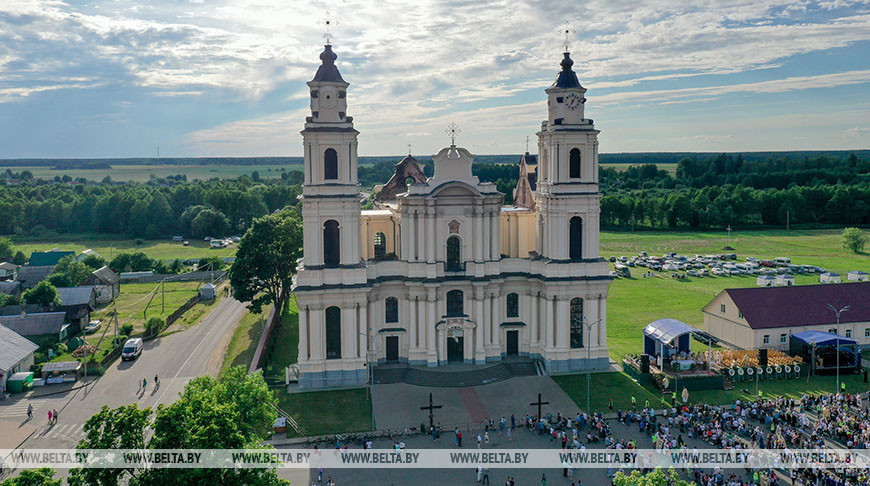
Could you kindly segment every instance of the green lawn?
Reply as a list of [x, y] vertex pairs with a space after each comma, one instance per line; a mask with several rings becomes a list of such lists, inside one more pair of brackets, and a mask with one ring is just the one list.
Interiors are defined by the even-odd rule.
[[[362, 388], [288, 394], [283, 388], [275, 391], [275, 395], [279, 401], [279, 407], [295, 419], [306, 436], [314, 436], [330, 434], [366, 431], [371, 430], [372, 414], [372, 405], [366, 389]], [[288, 428], [288, 437], [294, 437], [299, 436], [292, 428]]]
[[121, 284], [121, 293], [114, 302], [92, 313], [92, 319], [102, 319], [107, 325], [113, 309], [118, 311], [119, 326], [129, 323], [134, 325], [134, 332], [142, 331], [147, 318], [159, 317], [164, 319], [197, 294], [200, 282], [167, 282], [164, 289], [160, 289], [160, 284], [155, 283], [143, 284]]
[[233, 256], [236, 250], [236, 245], [231, 245], [222, 249], [212, 249], [206, 241], [190, 238], [190, 246], [186, 246], [166, 240], [146, 240], [140, 245], [136, 245], [134, 239], [117, 239], [117, 235], [61, 235], [47, 239], [37, 240], [25, 237], [13, 237], [14, 244], [16, 251], [20, 250], [28, 256], [34, 251], [45, 251], [57, 248], [64, 250], [74, 251], [78, 254], [87, 249], [92, 249], [108, 261], [119, 253], [129, 253], [142, 252], [152, 259], [166, 260], [198, 258], [214, 256], [223, 258]]
[[283, 376], [284, 368], [298, 361], [298, 342], [299, 336], [298, 309], [295, 296], [291, 294], [285, 303], [279, 323], [273, 331], [263, 366], [264, 372], [267, 376]]
[[[114, 182], [127, 181], [146, 182], [152, 176], [163, 178], [180, 174], [185, 174], [190, 182], [194, 179], [233, 178], [243, 175], [251, 176], [252, 172], [257, 171], [262, 179], [280, 177], [282, 169], [286, 171], [302, 170], [303, 164], [236, 165], [227, 164], [195, 165], [131, 165], [113, 164], [111, 169], [90, 169], [54, 170], [49, 166], [21, 166], [7, 167], [14, 172], [19, 172], [23, 170], [30, 170], [36, 178], [52, 179], [56, 176], [68, 175], [74, 179], [81, 177], [89, 180], [100, 181], [108, 174]], [[0, 166], [0, 171], [5, 171], [7, 166]]]
[[253, 358], [258, 343], [272, 306], [268, 306], [264, 306], [261, 314], [255, 314], [248, 312], [243, 316], [238, 325], [234, 331], [224, 357], [221, 370], [234, 366], [241, 365], [248, 369]]
[[[656, 391], [652, 391], [642, 387], [627, 375], [623, 373], [591, 373], [591, 393], [590, 406], [593, 412], [611, 412], [608, 408], [608, 400], [613, 399], [614, 412], [619, 409], [625, 410], [631, 408], [631, 398], [633, 394], [636, 398], [638, 406], [643, 407], [647, 399], [651, 405], [657, 405], [661, 403], [662, 395]], [[582, 409], [586, 408], [587, 375], [583, 374], [576, 374], [572, 375], [560, 375], [551, 377], [575, 402]]]
[[[608, 342], [611, 358], [619, 363], [625, 353], [640, 353], [642, 345], [642, 329], [648, 323], [661, 318], [675, 318], [703, 329], [703, 315], [700, 309], [723, 289], [755, 286], [755, 276], [707, 277], [676, 280], [670, 277], [670, 272], [661, 272], [664, 278], [642, 278], [645, 267], [631, 268], [633, 279], [616, 279], [611, 285], [608, 300]], [[849, 270], [870, 270], [870, 256], [852, 254], [843, 249], [840, 243], [840, 232], [831, 230], [806, 230], [794, 231], [773, 230], [761, 231], [733, 232], [731, 242], [739, 261], [745, 261], [746, 255], [761, 258], [790, 257], [793, 263], [818, 265], [841, 274], [844, 281]], [[672, 250], [684, 255], [720, 253], [728, 241], [726, 232], [641, 232], [637, 233], [601, 233], [601, 256], [631, 256], [646, 250], [652, 255], [661, 255]], [[796, 285], [818, 283], [818, 274], [796, 276]], [[700, 345], [693, 341], [695, 347]]]

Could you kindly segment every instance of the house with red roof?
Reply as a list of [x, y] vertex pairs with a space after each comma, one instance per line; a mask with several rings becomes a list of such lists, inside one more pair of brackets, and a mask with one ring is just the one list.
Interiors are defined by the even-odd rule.
[[[808, 330], [836, 333], [855, 340], [859, 346], [870, 346], [870, 282], [855, 282], [851, 283], [725, 289], [702, 309], [706, 331], [726, 344], [739, 349], [777, 348], [783, 350], [788, 349], [789, 335]], [[840, 322], [838, 327], [836, 310], [842, 309], [848, 305], [848, 310], [840, 311]]]

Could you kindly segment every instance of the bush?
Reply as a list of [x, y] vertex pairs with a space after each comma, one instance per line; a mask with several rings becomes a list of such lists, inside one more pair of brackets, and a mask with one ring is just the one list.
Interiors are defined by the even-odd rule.
[[68, 349], [67, 345], [63, 343], [60, 343], [56, 345], [54, 349], [56, 354], [62, 354], [67, 353]]
[[133, 324], [129, 324], [124, 324], [120, 329], [120, 334], [124, 335], [125, 336], [131, 336], [134, 328]]
[[41, 376], [43, 365], [42, 363], [38, 363], [40, 364], [35, 364], [30, 367], [30, 371], [34, 373], [34, 375], [39, 376]]
[[144, 244], [144, 240], [141, 238], [136, 238], [134, 241], [134, 246], [140, 246]]
[[155, 336], [161, 332], [165, 327], [166, 323], [163, 319], [154, 317], [148, 320], [145, 325], [145, 334], [149, 336]]

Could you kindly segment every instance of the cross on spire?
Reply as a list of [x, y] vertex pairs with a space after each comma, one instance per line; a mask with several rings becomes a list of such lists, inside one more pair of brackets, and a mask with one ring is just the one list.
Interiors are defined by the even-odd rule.
[[452, 121], [444, 131], [451, 137], [451, 147], [455, 147], [455, 138], [461, 133], [461, 129]]
[[529, 151], [529, 136], [526, 136], [526, 148], [525, 152], [528, 153]]
[[567, 52], [569, 51], [570, 43], [570, 37], [577, 33], [571, 26], [569, 22], [565, 20], [564, 27], [560, 30], [564, 35], [564, 51]]
[[323, 35], [327, 45], [331, 45], [332, 40], [334, 36], [333, 35], [330, 30], [332, 26], [338, 25], [339, 22], [331, 19], [329, 11], [326, 11], [324, 19], [318, 21], [317, 23], [324, 25], [325, 29], [325, 33]]
[[408, 155], [410, 156], [412, 153], [412, 146], [409, 142], [408, 147]]

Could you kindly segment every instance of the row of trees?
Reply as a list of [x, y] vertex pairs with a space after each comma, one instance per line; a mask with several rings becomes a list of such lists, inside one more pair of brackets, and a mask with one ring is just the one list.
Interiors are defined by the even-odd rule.
[[300, 186], [287, 179], [275, 179], [256, 182], [246, 175], [235, 179], [181, 182], [172, 185], [128, 184], [65, 185], [61, 184], [17, 185], [5, 187], [0, 193], [0, 234], [31, 234], [37, 236], [45, 232], [68, 233], [100, 233], [155, 238], [178, 233], [194, 237], [213, 236], [217, 237], [245, 230], [253, 219], [297, 203]]

